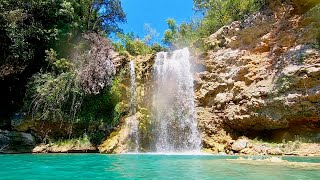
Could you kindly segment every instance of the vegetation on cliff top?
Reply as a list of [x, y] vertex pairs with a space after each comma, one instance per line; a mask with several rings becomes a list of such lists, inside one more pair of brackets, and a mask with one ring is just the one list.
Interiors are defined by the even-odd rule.
[[264, 8], [266, 4], [266, 0], [194, 0], [194, 7], [197, 12], [203, 14], [203, 19], [199, 20], [194, 20], [177, 25], [174, 19], [167, 19], [168, 28], [164, 34], [163, 43], [164, 43], [171, 48], [179, 48], [187, 46], [192, 46], [195, 48], [199, 48], [203, 51], [206, 47], [203, 43], [202, 39], [207, 37], [216, 31], [223, 26], [228, 24], [234, 21], [242, 20], [255, 12]]
[[203, 15], [203, 19], [195, 18], [189, 22], [185, 22], [179, 25], [176, 23], [175, 19], [169, 18], [167, 21], [168, 29], [164, 32], [164, 36], [162, 40], [163, 45], [156, 43], [150, 43], [150, 39], [152, 39], [153, 33], [149, 30], [147, 35], [142, 39], [136, 36], [133, 32], [124, 34], [119, 32], [116, 36], [120, 39], [114, 45], [116, 50], [122, 54], [128, 53], [134, 56], [139, 55], [143, 55], [166, 50], [167, 48], [171, 49], [175, 49], [189, 46], [204, 51], [206, 47], [205, 46], [202, 39], [207, 37], [223, 26], [237, 20], [242, 20], [257, 11], [260, 10], [266, 6], [266, 0], [235, 0], [237, 1], [229, 0], [194, 0], [194, 9], [199, 13]]

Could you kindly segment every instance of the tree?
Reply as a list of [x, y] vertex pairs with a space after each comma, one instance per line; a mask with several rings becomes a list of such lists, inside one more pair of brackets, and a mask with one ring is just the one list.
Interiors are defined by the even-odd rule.
[[178, 27], [174, 19], [171, 18], [167, 19], [167, 21], [168, 28], [164, 33], [163, 43], [164, 43], [171, 47], [174, 43], [176, 39], [177, 31]]
[[66, 41], [71, 43], [83, 33], [89, 31], [103, 31], [107, 34], [120, 31], [117, 22], [125, 22], [125, 14], [121, 7], [121, 2], [118, 0], [57, 0], [53, 1], [49, 0], [22, 0], [18, 1], [12, 0], [0, 0], [0, 27], [1, 37], [0, 48], [2, 51], [0, 58], [1, 65], [5, 63], [14, 61], [23, 62], [33, 61], [44, 62], [45, 50], [51, 47], [64, 49], [58, 46], [66, 46]]
[[170, 18], [170, 19], [167, 20], [168, 29], [165, 31], [163, 40], [162, 41], [171, 48], [181, 48], [190, 45], [198, 36], [196, 35], [196, 31], [198, 27], [195, 22], [187, 23], [183, 23], [179, 25], [176, 24], [175, 20]]
[[118, 24], [120, 22], [125, 22], [125, 14], [122, 9], [120, 0], [18, 0], [0, 0], [0, 84], [1, 88], [0, 92], [5, 99], [0, 104], [0, 108], [12, 107], [8, 111], [12, 112], [21, 105], [27, 82], [33, 74], [39, 72], [41, 68], [46, 69], [48, 65], [45, 52], [51, 48], [55, 50], [59, 59], [64, 58], [68, 59], [71, 51], [82, 39], [82, 34], [89, 31], [102, 32], [106, 35], [111, 33], [120, 31]]

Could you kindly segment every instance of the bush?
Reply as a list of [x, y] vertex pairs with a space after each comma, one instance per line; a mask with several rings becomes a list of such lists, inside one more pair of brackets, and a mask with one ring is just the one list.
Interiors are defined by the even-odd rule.
[[188, 46], [200, 38], [197, 33], [198, 27], [197, 23], [196, 22], [186, 23], [182, 23], [179, 27], [176, 23], [174, 19], [168, 19], [167, 21], [168, 27], [169, 29], [165, 31], [164, 37], [162, 41], [163, 41], [164, 45], [165, 43], [168, 47], [173, 48], [181, 48], [187, 46]]
[[[101, 35], [95, 33], [91, 33], [84, 36], [87, 39], [89, 47], [84, 53], [84, 60], [81, 64], [78, 71], [78, 78], [80, 82], [82, 89], [86, 92], [90, 94], [99, 94], [101, 90], [112, 83], [113, 76], [115, 75], [116, 71], [112, 61], [112, 57], [114, 52], [111, 42], [107, 39]], [[78, 60], [82, 61], [81, 60], [81, 55]]]
[[140, 55], [144, 55], [162, 51], [165, 49], [160, 45], [156, 43], [149, 45], [147, 41], [151, 40], [150, 39], [150, 36], [148, 35], [142, 40], [136, 37], [133, 33], [129, 33], [125, 34], [118, 33], [117, 35], [120, 40], [118, 42], [114, 43], [115, 50], [121, 54], [125, 54], [127, 52], [132, 55], [135, 56]]
[[74, 119], [77, 111], [81, 105], [81, 101], [83, 93], [82, 92], [79, 85], [75, 79], [77, 74], [71, 72], [67, 72], [56, 75], [52, 73], [39, 73], [33, 76], [31, 80], [28, 85], [28, 99], [25, 104], [29, 106], [29, 110], [36, 119], [43, 120], [47, 121], [47, 120], [56, 122], [59, 121], [63, 121], [67, 119]]
[[200, 28], [200, 33], [205, 36], [209, 35], [213, 33], [221, 27], [232, 22], [232, 21], [241, 20], [245, 19], [245, 18], [264, 7], [265, 3], [265, 0], [210, 0], [205, 6], [196, 2], [200, 0], [195, 0], [195, 5], [197, 9], [205, 14], [205, 17], [201, 23]]
[[98, 94], [88, 94], [84, 96], [82, 105], [80, 110], [77, 114], [76, 123], [78, 131], [79, 130], [76, 134], [80, 136], [83, 132], [83, 129], [89, 135], [91, 142], [95, 144], [99, 144], [103, 139], [113, 128], [119, 124], [121, 117], [127, 113], [127, 110], [122, 101], [125, 95], [126, 91], [125, 87], [122, 85], [122, 81], [124, 81], [124, 73], [122, 70], [115, 78], [111, 86], [105, 88]]
[[[198, 41], [203, 38], [207, 37], [218, 30], [219, 28], [236, 20], [243, 20], [248, 16], [259, 10], [265, 6], [265, 0], [194, 0], [194, 3], [196, 11], [200, 12], [204, 15], [203, 19], [199, 21], [195, 21], [187, 23], [182, 23], [181, 25], [177, 25], [173, 19], [167, 19], [168, 29], [164, 34], [163, 42], [171, 48], [180, 48], [186, 46], [190, 46]], [[203, 44], [198, 47], [203, 48]]]
[[[83, 40], [79, 44], [79, 48], [74, 49], [73, 54], [68, 59], [64, 58], [58, 58], [59, 54], [52, 49], [45, 52], [47, 53], [46, 60], [49, 65], [46, 72], [40, 72], [34, 75], [27, 86], [28, 91], [25, 100], [25, 106], [35, 120], [40, 120], [47, 124], [51, 124], [57, 122], [61, 123], [61, 126], [68, 127], [69, 138], [76, 138], [82, 136], [85, 132], [96, 141], [100, 138], [102, 134], [109, 131], [112, 127], [117, 125], [122, 112], [119, 108], [120, 96], [123, 95], [119, 92], [119, 87], [120, 75], [113, 81], [115, 74], [115, 69], [112, 62], [112, 58], [114, 51], [109, 40], [108, 40], [100, 34], [91, 33], [85, 35]], [[54, 138], [65, 137], [62, 132], [58, 137], [51, 137]]]

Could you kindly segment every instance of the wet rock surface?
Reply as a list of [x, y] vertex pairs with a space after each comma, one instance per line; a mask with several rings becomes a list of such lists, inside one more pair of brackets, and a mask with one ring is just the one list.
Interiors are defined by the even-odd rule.
[[18, 132], [14, 131], [1, 131], [0, 129], [0, 153], [12, 154], [19, 153], [29, 153], [33, 151], [31, 150], [35, 147], [36, 143], [34, 138], [31, 134], [27, 133]]

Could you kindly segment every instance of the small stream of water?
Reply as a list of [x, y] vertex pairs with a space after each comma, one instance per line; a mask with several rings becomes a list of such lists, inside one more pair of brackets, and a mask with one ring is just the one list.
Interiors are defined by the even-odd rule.
[[131, 140], [130, 148], [129, 151], [132, 152], [138, 152], [139, 150], [139, 122], [135, 115], [136, 113], [137, 104], [136, 99], [137, 96], [136, 91], [136, 80], [135, 65], [133, 61], [130, 61], [130, 79], [131, 84], [130, 91], [131, 95], [130, 104], [130, 112], [131, 118], [130, 116], [127, 120], [127, 125], [128, 125], [130, 129], [129, 136]]

